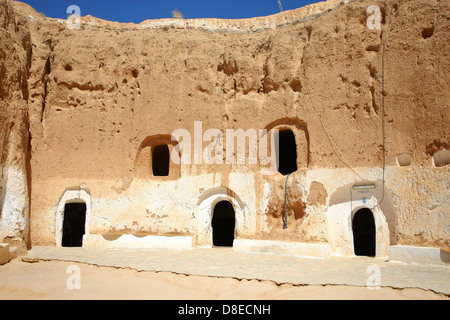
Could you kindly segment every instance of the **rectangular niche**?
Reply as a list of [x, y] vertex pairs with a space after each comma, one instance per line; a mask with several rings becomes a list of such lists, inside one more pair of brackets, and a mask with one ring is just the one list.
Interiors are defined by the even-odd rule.
[[398, 166], [403, 167], [410, 166], [412, 162], [412, 156], [409, 154], [402, 154], [397, 157], [397, 162]]

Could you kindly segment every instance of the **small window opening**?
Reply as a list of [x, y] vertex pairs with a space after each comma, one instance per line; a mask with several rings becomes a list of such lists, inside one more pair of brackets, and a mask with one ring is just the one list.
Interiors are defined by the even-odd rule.
[[437, 152], [433, 155], [433, 161], [435, 166], [438, 167], [442, 167], [447, 165], [450, 164], [450, 149], [444, 149]]
[[214, 209], [212, 222], [213, 238], [213, 246], [219, 246], [232, 247], [233, 245], [235, 229], [235, 212], [232, 204], [228, 201], [221, 201], [215, 205]]
[[434, 32], [434, 27], [430, 27], [428, 28], [424, 28], [422, 32], [422, 37], [423, 39], [427, 39], [433, 36]]
[[65, 205], [64, 212], [63, 231], [62, 244], [61, 242], [62, 247], [82, 247], [83, 236], [85, 233], [86, 211], [86, 203], [69, 203]]
[[399, 166], [410, 166], [412, 162], [412, 158], [410, 154], [402, 154], [397, 157], [397, 162]]
[[355, 217], [354, 215], [352, 226], [353, 230], [354, 246], [355, 255], [360, 256], [367, 256], [372, 257], [376, 256], [376, 233], [375, 222], [373, 214], [371, 210], [367, 208], [365, 208], [356, 212]]
[[167, 145], [162, 145], [154, 147], [152, 155], [152, 163], [153, 175], [156, 176], [169, 176], [169, 162], [170, 160], [169, 149]]
[[277, 166], [280, 173], [284, 175], [290, 174], [297, 171], [297, 149], [296, 142], [294, 134], [291, 130], [283, 130], [279, 131], [278, 138], [279, 136], [278, 145], [279, 157]]

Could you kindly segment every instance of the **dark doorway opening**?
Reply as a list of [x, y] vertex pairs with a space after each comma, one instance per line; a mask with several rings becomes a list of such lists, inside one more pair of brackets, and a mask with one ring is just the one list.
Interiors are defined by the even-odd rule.
[[376, 256], [376, 231], [375, 222], [373, 214], [371, 210], [367, 208], [364, 208], [358, 211], [357, 211], [353, 219], [352, 227], [353, 229], [353, 233], [354, 247], [355, 255], [360, 256], [368, 256], [372, 257]]
[[235, 212], [232, 204], [228, 201], [221, 201], [215, 205], [214, 209], [212, 222], [213, 238], [213, 246], [219, 246], [232, 247], [233, 245], [235, 229]]
[[279, 131], [278, 138], [278, 146], [279, 156], [277, 166], [280, 173], [284, 175], [287, 175], [297, 171], [297, 149], [295, 137], [294, 133], [290, 130], [283, 130]]
[[69, 203], [65, 205], [64, 212], [63, 230], [62, 245], [64, 247], [82, 247], [83, 236], [85, 233], [86, 207], [86, 203]]
[[153, 148], [152, 159], [152, 163], [153, 175], [156, 176], [168, 176], [169, 174], [169, 164], [170, 158], [169, 149], [167, 145], [160, 145]]

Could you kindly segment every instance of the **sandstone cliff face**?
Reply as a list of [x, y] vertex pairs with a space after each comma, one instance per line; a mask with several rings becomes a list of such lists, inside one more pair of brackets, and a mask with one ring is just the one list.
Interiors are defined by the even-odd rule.
[[[356, 208], [349, 197], [351, 184], [369, 180], [377, 185], [373, 207], [383, 199], [379, 207], [385, 234], [379, 236], [390, 244], [449, 246], [448, 166], [433, 166], [433, 154], [449, 148], [450, 134], [448, 129], [450, 70], [448, 47], [450, 6], [442, 1], [350, 1], [330, 1], [269, 17], [238, 21], [216, 20], [174, 20], [146, 21], [138, 25], [107, 22], [91, 17], [82, 18], [81, 30], [69, 30], [65, 22], [43, 17], [23, 4], [13, 2], [20, 25], [18, 32], [10, 2], [3, 0], [3, 35], [1, 43], [6, 60], [1, 61], [1, 131], [3, 153], [16, 155], [17, 168], [25, 177], [28, 151], [28, 122], [31, 136], [31, 242], [37, 244], [54, 244], [61, 199], [65, 192], [80, 190], [80, 185], [86, 185], [92, 202], [90, 232], [98, 234], [113, 233], [185, 234], [193, 236], [199, 245], [210, 243], [212, 209], [217, 199], [231, 200], [236, 208], [236, 237], [322, 243], [331, 243], [333, 250], [340, 250], [340, 234], [333, 229], [342, 222], [339, 214]], [[225, 133], [227, 129], [291, 129], [296, 137], [298, 170], [288, 180], [288, 230], [283, 230], [286, 175], [264, 176], [259, 173], [261, 165], [193, 164], [171, 165], [169, 177], [153, 177], [151, 173], [151, 149], [159, 144], [170, 144], [170, 136], [176, 129], [185, 129], [194, 135], [197, 121], [202, 121], [202, 132], [213, 128]], [[385, 127], [383, 131], [382, 81], [383, 48], [390, 11], [393, 6], [392, 22], [385, 57]], [[381, 28], [372, 30], [367, 27], [367, 7], [378, 4], [382, 14]], [[386, 184], [383, 194], [383, 138], [386, 142]], [[6, 155], [2, 157], [2, 168], [11, 167], [15, 162]], [[409, 166], [398, 166], [398, 156], [411, 160]], [[8, 142], [14, 135], [10, 130], [17, 132], [15, 145]], [[212, 140], [203, 142], [204, 149]]]
[[28, 102], [29, 96], [28, 85], [29, 69], [31, 62], [31, 52], [30, 33], [26, 26], [27, 22], [24, 18], [16, 16], [10, 2], [1, 0], [0, 5], [0, 126], [0, 214], [0, 239], [8, 239], [5, 241], [14, 241], [18, 239], [28, 240], [29, 217], [29, 133]]

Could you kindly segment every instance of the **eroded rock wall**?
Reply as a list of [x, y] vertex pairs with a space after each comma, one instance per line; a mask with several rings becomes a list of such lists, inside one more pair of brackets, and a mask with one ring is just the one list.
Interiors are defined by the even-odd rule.
[[[32, 193], [31, 198], [31, 239], [34, 244], [55, 244], [55, 235], [61, 227], [56, 219], [65, 193], [87, 188], [91, 199], [90, 232], [96, 234], [119, 233], [170, 234], [192, 235], [199, 245], [210, 245], [213, 204], [222, 199], [232, 201], [236, 211], [236, 237], [321, 243], [329, 243], [339, 252], [341, 235], [334, 227], [351, 222], [352, 210], [367, 203], [365, 197], [350, 199], [349, 185], [370, 181], [377, 186], [369, 205], [378, 207], [384, 230], [380, 238], [391, 244], [449, 246], [449, 166], [434, 167], [432, 158], [435, 153], [449, 147], [449, 79], [450, 63], [448, 57], [449, 5], [442, 1], [378, 1], [330, 1], [269, 17], [230, 22], [225, 20], [174, 20], [146, 21], [139, 25], [113, 23], [90, 17], [83, 18], [80, 29], [70, 30], [64, 21], [42, 17], [27, 6], [15, 3], [16, 13], [29, 24], [33, 52], [29, 68], [27, 95], [18, 100], [27, 102], [31, 136]], [[151, 172], [152, 147], [162, 143], [171, 145], [170, 135], [179, 128], [192, 133], [192, 151], [194, 146], [195, 123], [201, 121], [201, 134], [210, 129], [217, 129], [225, 135], [227, 129], [291, 129], [297, 141], [297, 171], [288, 179], [288, 228], [284, 230], [286, 175], [263, 176], [260, 164], [237, 165], [196, 163], [192, 154], [190, 164], [171, 165], [169, 177], [154, 177]], [[381, 29], [369, 29], [367, 7], [377, 4], [381, 11]], [[383, 49], [391, 8], [392, 18], [385, 56], [385, 125], [383, 129], [382, 81], [383, 77]], [[202, 142], [202, 150], [214, 140]], [[384, 137], [387, 156], [384, 168]]]
[[0, 134], [0, 241], [12, 242], [15, 246], [19, 246], [29, 240], [29, 203], [30, 169], [28, 103], [29, 95], [28, 84], [29, 70], [31, 63], [31, 48], [30, 35], [25, 18], [16, 15], [10, 1], [2, 0], [0, 6]]

